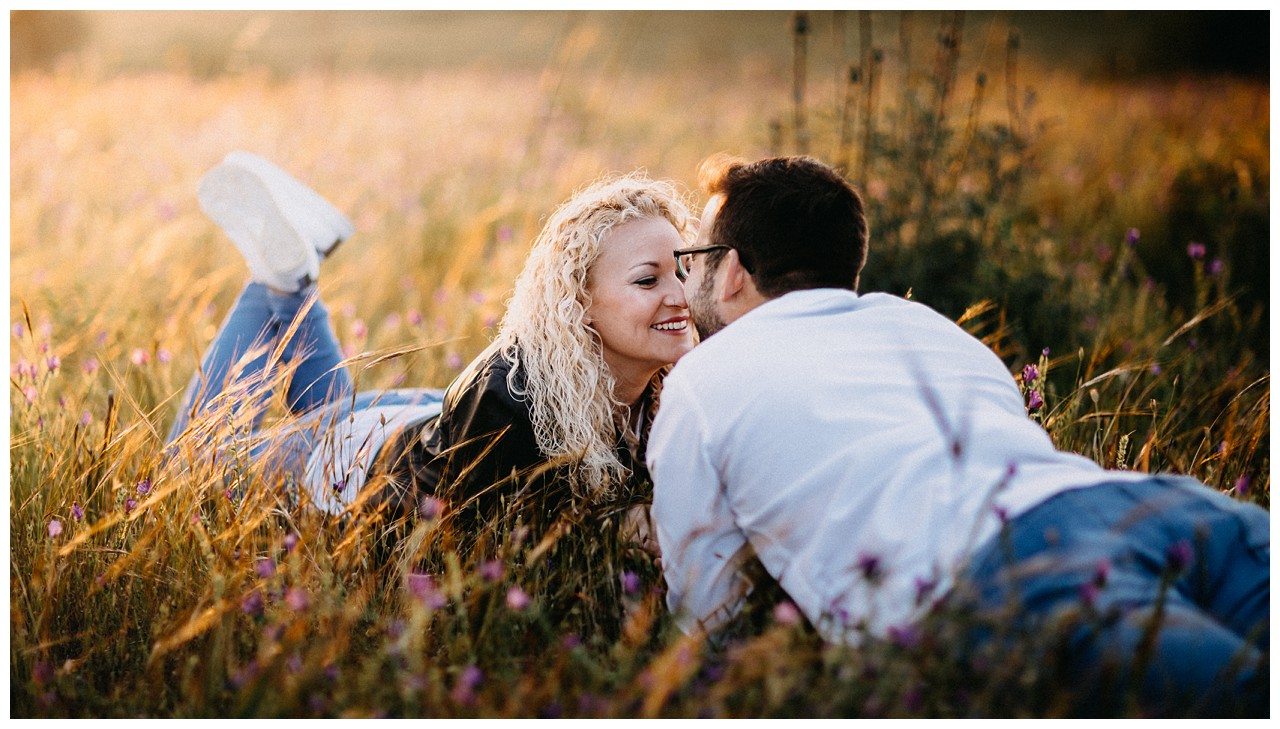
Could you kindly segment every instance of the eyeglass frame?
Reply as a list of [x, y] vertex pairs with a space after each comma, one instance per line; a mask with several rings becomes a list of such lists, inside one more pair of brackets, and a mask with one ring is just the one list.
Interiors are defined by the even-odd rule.
[[[733, 246], [722, 244], [710, 244], [712, 245], [697, 246], [672, 250], [676, 263], [676, 274], [678, 279], [682, 282], [686, 281], [690, 274], [690, 272], [685, 266], [681, 259], [685, 256], [691, 256], [695, 254], [704, 253], [722, 249], [727, 250], [735, 250]], [[744, 263], [743, 265], [750, 274], [750, 270]]]

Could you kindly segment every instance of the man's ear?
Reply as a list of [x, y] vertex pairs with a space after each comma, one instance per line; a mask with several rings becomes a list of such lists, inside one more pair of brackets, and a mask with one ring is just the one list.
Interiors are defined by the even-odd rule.
[[725, 302], [732, 301], [750, 282], [750, 276], [740, 262], [737, 250], [729, 248], [719, 267], [724, 283], [721, 289], [720, 301]]

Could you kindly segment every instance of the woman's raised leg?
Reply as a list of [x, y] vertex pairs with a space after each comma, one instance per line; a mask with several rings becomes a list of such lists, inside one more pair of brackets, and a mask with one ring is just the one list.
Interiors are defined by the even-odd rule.
[[[180, 412], [167, 438], [170, 442], [186, 429], [192, 417], [226, 392], [236, 399], [230, 408], [256, 408], [252, 423], [255, 427], [270, 391], [271, 374], [266, 370], [282, 341], [279, 364], [294, 368], [286, 401], [294, 413], [303, 413], [351, 393], [351, 377], [340, 364], [341, 353], [325, 307], [318, 299], [315, 284], [320, 258], [354, 231], [349, 221], [323, 198], [261, 157], [235, 151], [200, 180], [198, 197], [201, 207], [235, 243], [249, 267], [252, 278], [231, 311], [188, 386]], [[230, 390], [237, 382], [245, 385], [243, 390]]]

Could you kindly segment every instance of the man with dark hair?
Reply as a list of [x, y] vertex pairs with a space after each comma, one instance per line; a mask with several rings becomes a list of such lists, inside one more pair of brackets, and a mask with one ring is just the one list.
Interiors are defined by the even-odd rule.
[[908, 626], [941, 596], [964, 585], [985, 610], [1019, 601], [1016, 619], [1028, 626], [1063, 610], [1087, 608], [1115, 619], [1071, 637], [1080, 678], [1113, 660], [1123, 668], [1154, 619], [1162, 621], [1142, 687], [1152, 702], [1193, 697], [1199, 710], [1265, 712], [1269, 613], [1269, 517], [1265, 510], [1231, 500], [1191, 479], [1105, 470], [1085, 457], [1056, 450], [1045, 431], [1028, 417], [1016, 382], [992, 350], [926, 306], [885, 294], [855, 292], [866, 252], [867, 230], [860, 197], [835, 171], [811, 158], [782, 158], [748, 162], [720, 159], [703, 163], [702, 184], [710, 194], [696, 246], [675, 252], [691, 313], [704, 341], [678, 362], [666, 380], [647, 452], [655, 489], [653, 516], [669, 589], [668, 603], [686, 633], [713, 633], [736, 615], [754, 587], [744, 566], [757, 560], [825, 639], [852, 643]]

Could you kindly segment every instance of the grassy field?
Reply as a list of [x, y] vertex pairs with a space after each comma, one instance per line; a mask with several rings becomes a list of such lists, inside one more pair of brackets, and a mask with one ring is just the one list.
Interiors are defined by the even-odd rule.
[[[160, 459], [179, 394], [247, 274], [234, 248], [199, 211], [193, 194], [200, 175], [231, 149], [253, 149], [293, 172], [351, 215], [359, 231], [324, 267], [320, 285], [361, 387], [442, 386], [489, 341], [528, 245], [555, 204], [601, 173], [639, 169], [691, 183], [699, 160], [721, 149], [750, 157], [804, 151], [841, 166], [868, 197], [873, 249], [862, 289], [891, 291], [934, 306], [992, 344], [1015, 374], [1035, 363], [1042, 377], [1023, 383], [1038, 419], [1058, 444], [1111, 467], [1192, 474], [1215, 488], [1269, 508], [1269, 90], [1266, 82], [1223, 76], [1103, 77], [1095, 64], [1062, 65], [999, 15], [883, 14], [815, 13], [798, 41], [791, 14], [646, 14], [414, 15], [106, 14], [82, 18], [80, 49], [11, 75], [10, 208], [10, 680], [13, 717], [398, 716], [1045, 716], [1065, 712], [1074, 687], [1034, 646], [993, 659], [958, 650], [965, 617], [940, 611], [917, 635], [851, 649], [820, 645], [783, 609], [764, 614], [760, 631], [714, 648], [681, 638], [663, 608], [660, 572], [651, 560], [584, 524], [565, 524], [556, 543], [507, 542], [500, 561], [477, 563], [437, 549], [431, 519], [392, 525], [362, 513], [331, 521], [284, 498], [279, 484], [244, 460]], [[806, 72], [799, 87], [793, 68], [799, 47]]]

